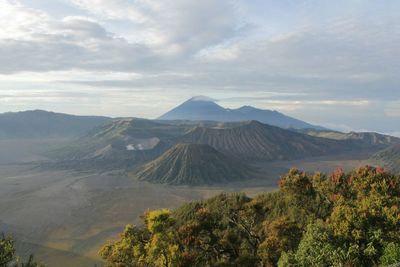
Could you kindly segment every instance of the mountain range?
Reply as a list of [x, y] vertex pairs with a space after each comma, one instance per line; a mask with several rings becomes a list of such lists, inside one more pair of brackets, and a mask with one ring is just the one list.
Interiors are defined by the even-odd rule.
[[159, 155], [167, 149], [178, 143], [195, 144], [206, 144], [225, 154], [235, 158], [247, 160], [273, 160], [292, 159], [323, 155], [340, 151], [346, 151], [355, 147], [346, 140], [333, 140], [325, 138], [315, 137], [268, 125], [255, 121], [240, 122], [234, 123], [203, 124], [199, 125], [193, 124], [169, 124], [165, 121], [161, 122], [135, 118], [133, 119], [115, 119], [108, 123], [93, 129], [83, 136], [71, 142], [68, 146], [59, 148], [55, 156], [62, 159], [75, 160], [114, 160], [130, 159], [132, 164], [147, 160], [154, 156]]
[[[102, 116], [79, 116], [52, 112], [41, 110], [29, 110], [18, 112], [9, 112], [0, 114], [0, 138], [5, 139], [14, 138], [68, 138], [80, 136], [92, 129], [111, 121], [113, 118]], [[215, 126], [220, 122], [236, 122], [252, 120], [257, 120], [264, 123], [284, 128], [306, 129], [304, 128], [321, 129], [321, 127], [312, 125], [302, 121], [285, 115], [276, 111], [258, 109], [250, 106], [245, 106], [238, 109], [226, 109], [215, 103], [212, 99], [205, 97], [194, 97], [158, 118], [159, 121], [167, 120], [169, 124], [173, 124], [178, 125], [182, 124], [211, 125]]]
[[[194, 177], [195, 173], [209, 175], [208, 168], [215, 171], [215, 183], [221, 182], [220, 173], [225, 173], [225, 166], [230, 164], [233, 171], [238, 162], [245, 164], [253, 162], [264, 162], [282, 160], [302, 159], [318, 156], [333, 155], [368, 149], [378, 150], [399, 143], [400, 139], [377, 134], [349, 134], [334, 132], [335, 138], [322, 137], [264, 124], [258, 121], [226, 122], [195, 122], [157, 121], [133, 118], [114, 119], [107, 123], [90, 130], [86, 135], [72, 141], [69, 145], [60, 147], [52, 152], [51, 157], [59, 162], [63, 162], [68, 166], [88, 164], [97, 169], [108, 168], [122, 168], [136, 173], [136, 177], [152, 182], [176, 184], [190, 184], [211, 183], [210, 177], [200, 176]], [[195, 166], [194, 157], [200, 164]], [[238, 170], [242, 177], [248, 177]], [[186, 171], [192, 168], [197, 172]], [[217, 158], [223, 159], [217, 164]], [[329, 135], [327, 130], [322, 135]], [[168, 173], [166, 166], [171, 166]], [[202, 145], [192, 147], [189, 145]], [[208, 147], [212, 148], [213, 153]]]
[[237, 109], [226, 109], [218, 105], [211, 99], [204, 97], [194, 97], [156, 120], [133, 118], [113, 118], [97, 116], [77, 116], [38, 110], [22, 112], [0, 114], [0, 138], [52, 138], [57, 137], [70, 138], [70, 141], [48, 151], [47, 156], [52, 160], [48, 163], [58, 167], [69, 168], [118, 169], [133, 173], [139, 179], [158, 183], [199, 185], [249, 178], [247, 166], [255, 162], [264, 162], [301, 159], [319, 156], [342, 154], [354, 151], [375, 151], [386, 149], [374, 156], [393, 169], [398, 165], [400, 138], [374, 133], [359, 133], [355, 132], [345, 133], [327, 130], [287, 116], [276, 111], [262, 110], [247, 106]]
[[225, 108], [219, 105], [213, 100], [210, 98], [202, 96], [198, 96], [190, 99], [159, 117], [158, 120], [178, 120], [201, 121], [211, 121], [230, 122], [241, 121], [256, 120], [263, 123], [284, 128], [289, 128], [302, 129], [309, 128], [323, 130], [323, 127], [310, 124], [306, 122], [293, 118], [274, 110], [266, 110], [260, 109], [250, 106], [244, 106], [237, 109], [231, 109]]
[[107, 117], [97, 116], [80, 116], [51, 112], [40, 110], [31, 110], [33, 111], [9, 112], [0, 114], [0, 138], [43, 138], [66, 137], [71, 137], [80, 135], [95, 127], [110, 121], [111, 119]]

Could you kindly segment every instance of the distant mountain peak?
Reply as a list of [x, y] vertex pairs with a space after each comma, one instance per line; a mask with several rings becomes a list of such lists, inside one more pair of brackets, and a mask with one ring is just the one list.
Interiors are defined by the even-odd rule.
[[191, 101], [199, 101], [212, 102], [216, 102], [216, 99], [211, 98], [207, 96], [201, 95], [197, 96], [195, 96], [189, 99], [188, 102]]
[[247, 105], [237, 109], [233, 109], [225, 108], [215, 103], [215, 100], [206, 96], [195, 96], [164, 114], [157, 119], [164, 120], [180, 120], [203, 121], [233, 122], [255, 120], [259, 121], [263, 123], [283, 128], [306, 129], [306, 128], [315, 129], [323, 129], [322, 127], [316, 126], [300, 120], [293, 118], [274, 110], [268, 110], [260, 109]]
[[245, 106], [241, 106], [241, 107], [237, 109], [240, 110], [255, 110], [256, 108], [252, 106], [248, 105], [243, 105]]
[[251, 125], [260, 126], [264, 127], [266, 125], [256, 120], [249, 120], [248, 122], [247, 120], [247, 125]]

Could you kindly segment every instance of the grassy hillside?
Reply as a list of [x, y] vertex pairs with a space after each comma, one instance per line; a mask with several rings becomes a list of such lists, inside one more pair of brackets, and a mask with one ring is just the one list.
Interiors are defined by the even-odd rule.
[[225, 183], [231, 181], [248, 179], [249, 172], [249, 168], [245, 165], [225, 155], [208, 145], [194, 144], [178, 144], [156, 159], [146, 164], [136, 173], [136, 177], [141, 180], [145, 180], [156, 183], [162, 183], [182, 185], [199, 185], [221, 183]]

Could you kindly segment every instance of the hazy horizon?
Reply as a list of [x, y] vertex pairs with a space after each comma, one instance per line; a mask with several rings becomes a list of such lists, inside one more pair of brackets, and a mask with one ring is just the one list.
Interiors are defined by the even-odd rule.
[[0, 112], [40, 109], [79, 115], [103, 115], [115, 117], [132, 117], [155, 118], [194, 95], [205, 95], [217, 99], [220, 105], [230, 108], [251, 105], [258, 108], [275, 110], [310, 123], [345, 131], [375, 131], [399, 136], [400, 114], [399, 66], [400, 50], [399, 45], [400, 27], [397, 22], [400, 3], [395, 1], [298, 1], [194, 1], [172, 0], [165, 1], [101, 0], [45, 0], [41, 1], [19, 0], [0, 0], [0, 58], [3, 63], [0, 67]]

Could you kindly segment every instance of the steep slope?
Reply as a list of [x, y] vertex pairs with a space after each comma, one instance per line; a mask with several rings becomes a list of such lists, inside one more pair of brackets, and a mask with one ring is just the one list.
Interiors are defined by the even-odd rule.
[[323, 129], [319, 126], [315, 126], [305, 122], [285, 115], [276, 111], [258, 109], [250, 106], [246, 106], [236, 109], [225, 109], [206, 97], [194, 97], [180, 105], [158, 118], [160, 120], [190, 120], [215, 121], [228, 122], [241, 121], [256, 120], [271, 125], [277, 126], [283, 128], [306, 128]]
[[298, 129], [295, 131], [318, 137], [339, 140], [351, 140], [359, 144], [359, 145], [368, 147], [373, 146], [388, 146], [398, 144], [400, 143], [400, 138], [388, 135], [381, 134], [373, 132], [354, 132], [344, 133], [336, 131], [331, 131], [321, 130], [321, 131], [313, 129]]
[[92, 128], [103, 124], [111, 120], [110, 118], [97, 116], [77, 116], [59, 113], [50, 112], [39, 110], [32, 110], [34, 111], [12, 112], [0, 114], [0, 138], [38, 138], [61, 137], [71, 137], [80, 135]]
[[161, 183], [181, 185], [197, 185], [223, 183], [236, 180], [245, 179], [248, 175], [248, 168], [241, 163], [225, 155], [208, 145], [194, 144], [178, 144], [156, 159], [144, 165], [135, 175], [138, 179], [156, 183]]
[[379, 163], [383, 163], [384, 167], [385, 167], [395, 172], [396, 172], [400, 173], [400, 144], [393, 146], [379, 152], [373, 155], [372, 159], [378, 161]]
[[237, 127], [229, 128], [218, 128], [196, 127], [181, 138], [179, 142], [192, 143], [207, 144], [224, 153], [241, 159], [250, 160], [273, 160], [294, 159], [331, 154], [332, 153], [348, 151], [351, 147], [347, 141], [332, 140], [310, 136], [298, 133], [272, 126], [266, 125], [256, 121], [251, 121], [246, 124]]

